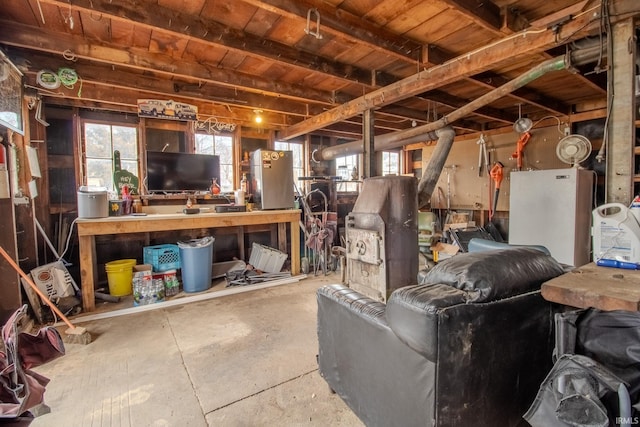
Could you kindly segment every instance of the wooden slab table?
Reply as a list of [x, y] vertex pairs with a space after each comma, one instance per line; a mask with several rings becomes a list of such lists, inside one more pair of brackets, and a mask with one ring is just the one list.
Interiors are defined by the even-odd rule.
[[594, 308], [608, 311], [615, 310], [640, 311], [640, 270], [630, 270], [596, 266], [593, 262], [564, 274], [544, 283], [541, 288], [541, 294], [546, 300], [578, 308]]
[[181, 213], [173, 214], [150, 214], [146, 216], [129, 216], [111, 217], [91, 219], [87, 218], [79, 218], [76, 223], [78, 229], [81, 285], [84, 311], [93, 311], [95, 307], [94, 293], [97, 270], [95, 235], [109, 235], [209, 228], [232, 227], [255, 225], [278, 224], [278, 248], [283, 252], [287, 252], [287, 238], [286, 227], [288, 223], [291, 239], [291, 275], [297, 275], [300, 271], [300, 254], [298, 248], [300, 237], [299, 221], [301, 212], [298, 208], [291, 210], [280, 210], [258, 211], [239, 213], [226, 213], [204, 212], [189, 215]]

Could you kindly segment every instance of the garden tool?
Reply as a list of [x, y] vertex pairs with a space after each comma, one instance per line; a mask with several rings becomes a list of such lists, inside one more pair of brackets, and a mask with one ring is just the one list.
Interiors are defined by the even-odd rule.
[[478, 169], [478, 176], [481, 178], [482, 174], [483, 164], [486, 173], [489, 173], [489, 159], [486, 147], [486, 141], [482, 133], [479, 140], [475, 143], [479, 145]]
[[500, 188], [500, 185], [503, 179], [503, 171], [504, 165], [500, 162], [496, 162], [490, 171], [490, 176], [494, 183], [494, 190], [493, 205], [491, 210], [489, 214], [489, 220], [491, 221], [496, 210]]
[[516, 159], [517, 163], [517, 169], [518, 171], [522, 170], [523, 160], [523, 154], [525, 146], [528, 142], [531, 136], [531, 135], [528, 131], [523, 133], [522, 134], [517, 142], [516, 151], [512, 154], [511, 158]]
[[499, 231], [493, 222], [493, 217], [497, 207], [498, 198], [500, 189], [500, 185], [503, 179], [503, 171], [504, 165], [500, 162], [496, 162], [491, 169], [489, 173], [490, 177], [494, 183], [494, 189], [493, 204], [491, 209], [489, 212], [489, 221], [486, 227], [486, 231], [490, 234], [495, 241], [503, 243], [504, 239]]

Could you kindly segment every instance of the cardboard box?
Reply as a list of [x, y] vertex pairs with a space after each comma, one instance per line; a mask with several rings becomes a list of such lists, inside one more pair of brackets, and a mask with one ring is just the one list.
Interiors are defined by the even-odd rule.
[[150, 264], [141, 264], [133, 267], [133, 274], [134, 280], [137, 276], [138, 278], [152, 275], [152, 265]]

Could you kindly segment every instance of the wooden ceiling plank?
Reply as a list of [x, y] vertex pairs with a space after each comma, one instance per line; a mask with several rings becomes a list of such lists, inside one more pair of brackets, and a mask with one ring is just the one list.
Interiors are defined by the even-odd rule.
[[[378, 87], [386, 86], [398, 80], [384, 73], [378, 73], [377, 77], [375, 81]], [[235, 68], [242, 62], [238, 59], [231, 59], [235, 62], [229, 68]], [[157, 48], [155, 43], [151, 45], [151, 51], [158, 50], [162, 50]], [[373, 86], [374, 82], [370, 81], [367, 83], [371, 86]], [[364, 80], [364, 75], [357, 80], [362, 81]], [[42, 0], [45, 1], [51, 1], [54, 3], [58, 3], [57, 1], [51, 0]], [[90, 5], [94, 7], [93, 1], [90, 0]], [[175, 26], [176, 25], [180, 25], [180, 22], [176, 22]], [[157, 21], [163, 21], [160, 17]], [[277, 56], [282, 57], [279, 52]], [[151, 39], [154, 40], [159, 37], [156, 37]], [[184, 46], [179, 49], [184, 50]], [[262, 3], [261, 1], [256, 3]], [[100, 7], [99, 3], [97, 7]], [[158, 25], [157, 23], [152, 25]], [[468, 80], [471, 82], [473, 80]], [[171, 29], [167, 29], [168, 31]], [[195, 32], [195, 28], [193, 31]], [[162, 45], [165, 46], [166, 44]], [[430, 49], [433, 50], [435, 49]], [[224, 60], [227, 61], [229, 60]], [[306, 71], [306, 66], [305, 69]]]
[[151, 54], [147, 51], [131, 48], [127, 51], [123, 51], [119, 46], [106, 43], [90, 42], [69, 36], [21, 25], [6, 21], [0, 21], [0, 23], [7, 31], [0, 39], [8, 45], [29, 49], [36, 47], [41, 51], [62, 55], [67, 50], [71, 50], [75, 56], [108, 64], [114, 64], [152, 72], [178, 76], [189, 79], [198, 79], [222, 86], [239, 88], [256, 93], [269, 93], [275, 97], [284, 97], [300, 100], [304, 102], [340, 103], [344, 100], [338, 95], [320, 91], [310, 88], [278, 82], [272, 80], [216, 68], [184, 60], [180, 61], [162, 54]]
[[[560, 101], [549, 96], [544, 96], [528, 88], [524, 87], [506, 95], [514, 100], [514, 106], [518, 103], [529, 104], [553, 114], [567, 114], [570, 110], [570, 106]], [[475, 76], [477, 82], [482, 84], [486, 88], [492, 90], [508, 82], [508, 79], [490, 72], [486, 72]]]
[[336, 37], [343, 38], [352, 43], [365, 44], [374, 49], [383, 50], [385, 54], [404, 61], [414, 61], [418, 59], [417, 55], [420, 53], [420, 45], [410, 40], [384, 30], [369, 22], [344, 10], [325, 5], [323, 2], [311, 2], [304, 0], [298, 0], [294, 2], [287, 0], [242, 0], [253, 5], [293, 19], [297, 19], [304, 28], [306, 25], [307, 13], [309, 9], [317, 9], [320, 15], [321, 31], [332, 34]]
[[[356, 81], [362, 84], [370, 85], [369, 72], [352, 65], [344, 64], [304, 52], [283, 44], [261, 38], [223, 25], [215, 21], [205, 20], [197, 16], [189, 16], [179, 13], [173, 10], [155, 6], [152, 14], [141, 5], [124, 0], [74, 0], [72, 5], [61, 0], [39, 0], [44, 3], [57, 5], [61, 8], [71, 8], [89, 13], [99, 13], [110, 18], [132, 22], [142, 26], [151, 28], [184, 38], [191, 38], [226, 47], [233, 50], [242, 55], [254, 55], [280, 62], [309, 71], [314, 71], [332, 75], [339, 78]], [[98, 37], [99, 40], [105, 40], [105, 37]]]
[[490, 1], [486, 0], [481, 1], [471, 0], [440, 0], [456, 10], [479, 26], [493, 32], [499, 32], [502, 25], [502, 21], [499, 7]]
[[[514, 51], [524, 54], [548, 49], [557, 44], [558, 39], [567, 42], [581, 38], [599, 27], [599, 5], [587, 13], [583, 13], [575, 17], [557, 29], [551, 29], [531, 31], [526, 30], [506, 37], [474, 52], [468, 53], [438, 66], [427, 69], [384, 88], [373, 91], [333, 109], [288, 128], [277, 136], [284, 140], [310, 132], [359, 113], [367, 109], [373, 109], [394, 103], [401, 99], [434, 89], [457, 80], [461, 77], [473, 75], [486, 71], [510, 59]], [[619, 13], [611, 16], [612, 24], [618, 20], [640, 15], [635, 0], [612, 0], [611, 7]]]

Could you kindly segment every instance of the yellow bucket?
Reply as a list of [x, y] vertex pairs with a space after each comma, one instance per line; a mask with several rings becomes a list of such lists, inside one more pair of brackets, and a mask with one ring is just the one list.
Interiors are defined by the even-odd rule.
[[135, 259], [125, 259], [108, 262], [104, 265], [107, 273], [109, 292], [111, 296], [124, 296], [132, 294], [132, 290], [133, 268], [137, 262]]

